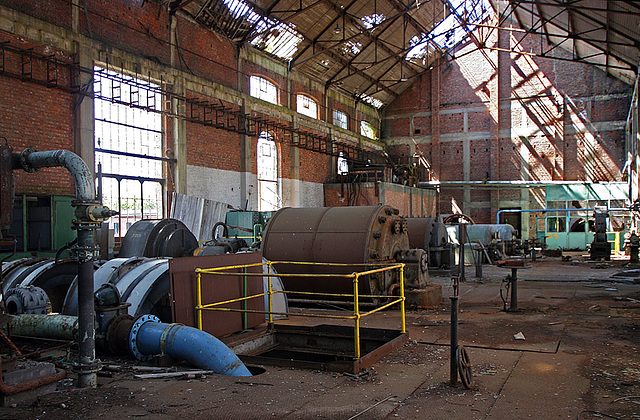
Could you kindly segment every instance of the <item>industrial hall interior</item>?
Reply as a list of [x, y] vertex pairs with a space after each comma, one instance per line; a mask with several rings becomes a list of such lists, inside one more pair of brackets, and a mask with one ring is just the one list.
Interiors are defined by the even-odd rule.
[[0, 419], [315, 419], [640, 419], [640, 1], [623, 0], [0, 0]]

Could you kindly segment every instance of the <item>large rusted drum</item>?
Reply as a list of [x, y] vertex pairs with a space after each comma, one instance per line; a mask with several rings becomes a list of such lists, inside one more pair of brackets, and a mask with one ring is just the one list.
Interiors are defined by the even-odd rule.
[[[397, 254], [410, 249], [406, 220], [398, 215], [398, 210], [386, 205], [360, 207], [284, 208], [275, 213], [270, 220], [263, 235], [262, 250], [264, 257], [271, 261], [287, 261], [325, 263], [368, 264], [383, 263], [395, 263]], [[353, 293], [353, 284], [351, 279], [339, 278], [292, 278], [282, 277], [286, 290], [337, 293]], [[355, 265], [347, 267], [279, 265], [277, 270], [281, 273], [350, 273], [358, 271], [365, 271], [365, 267]], [[360, 283], [359, 292], [367, 294], [381, 294], [389, 292], [391, 285], [398, 280], [392, 275], [383, 275], [371, 276]]]

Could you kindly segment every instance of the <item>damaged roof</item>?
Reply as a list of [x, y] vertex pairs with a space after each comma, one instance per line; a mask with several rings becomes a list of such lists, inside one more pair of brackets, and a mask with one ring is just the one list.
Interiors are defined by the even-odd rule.
[[[637, 73], [640, 57], [640, 2], [631, 0], [571, 0], [509, 0], [507, 9], [501, 11], [502, 16], [515, 18], [521, 27], [527, 29], [529, 33], [543, 35], [553, 47], [545, 51], [541, 51], [536, 55], [554, 57], [553, 48], [560, 48], [571, 53], [570, 60], [585, 62], [599, 66], [615, 77], [629, 84], [633, 84]], [[494, 7], [498, 7], [500, 2], [492, 0]]]
[[[389, 103], [413, 82], [414, 78], [428, 69], [436, 58], [451, 46], [451, 35], [440, 27], [455, 8], [470, 21], [483, 19], [492, 6], [485, 0], [344, 0], [174, 0], [167, 3], [171, 13], [181, 11], [203, 26], [221, 33], [239, 44], [246, 42], [289, 63], [290, 68], [296, 68], [318, 79], [328, 87], [334, 86], [378, 108]], [[476, 14], [472, 13], [479, 4]]]

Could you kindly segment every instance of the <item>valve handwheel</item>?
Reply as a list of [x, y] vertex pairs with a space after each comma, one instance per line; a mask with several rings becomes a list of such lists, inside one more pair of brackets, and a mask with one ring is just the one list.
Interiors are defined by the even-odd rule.
[[470, 389], [472, 381], [472, 373], [470, 360], [467, 352], [465, 348], [460, 344], [456, 349], [456, 355], [458, 371], [462, 382], [465, 388]]

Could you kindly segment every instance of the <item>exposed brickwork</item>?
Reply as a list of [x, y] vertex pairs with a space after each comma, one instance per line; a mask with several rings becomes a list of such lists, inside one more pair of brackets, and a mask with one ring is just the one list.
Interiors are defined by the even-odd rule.
[[[141, 2], [125, 0], [84, 0], [88, 12], [89, 26], [84, 19], [81, 29], [86, 36], [100, 40], [109, 45], [116, 46], [124, 50], [161, 63], [170, 64], [170, 47], [169, 43], [170, 35], [169, 19], [166, 9], [153, 2], [145, 2], [143, 7]], [[81, 13], [83, 20], [85, 15]], [[120, 63], [110, 63], [116, 65]]]
[[[30, 146], [39, 151], [63, 149], [74, 150], [73, 133], [73, 96], [60, 90], [33, 83], [25, 83], [18, 78], [0, 77], [0, 107], [2, 115], [0, 119], [0, 135], [15, 152], [20, 152]], [[45, 192], [49, 194], [74, 195], [74, 188], [71, 176], [64, 168], [46, 168], [34, 173], [27, 173], [23, 171], [14, 171], [16, 194], [41, 194]], [[21, 48], [33, 48], [34, 53], [54, 56], [63, 63], [71, 62], [71, 57], [64, 52], [29, 42], [19, 37], [0, 32], [0, 42], [6, 41]], [[22, 75], [23, 64], [20, 56], [7, 52], [4, 57], [4, 70], [19, 77]], [[25, 69], [26, 74], [38, 79], [47, 76], [47, 69], [43, 60], [32, 60]], [[68, 83], [70, 76], [69, 67], [61, 66], [57, 75], [59, 83], [63, 85]]]
[[36, 1], [14, 0], [2, 0], [2, 4], [8, 7], [43, 20], [48, 21], [59, 26], [69, 29], [71, 28], [72, 5], [70, 0], [58, 0]]
[[332, 177], [331, 171], [331, 160], [337, 158], [307, 150], [300, 150], [299, 157], [300, 155], [300, 180], [309, 182], [324, 183], [330, 181]]
[[[238, 71], [238, 51], [235, 43], [176, 14], [176, 44], [171, 46], [171, 19], [161, 2], [87, 0], [82, 3], [86, 10], [79, 10], [78, 33], [99, 43], [100, 56], [93, 59], [103, 60], [105, 56], [134, 55], [125, 59], [127, 70], [139, 71], [138, 56], [143, 66], [157, 68], [157, 75], [174, 64], [177, 77], [195, 78], [206, 87], [202, 91], [207, 92], [209, 81], [232, 89], [226, 92], [225, 105], [238, 108], [241, 93], [250, 93], [250, 75], [259, 75], [273, 81], [279, 88], [279, 104], [296, 109], [295, 95], [301, 93], [313, 97], [318, 103], [321, 119], [333, 124], [333, 108], [346, 112], [349, 118], [349, 129], [359, 133], [359, 121], [363, 118], [378, 126], [378, 119], [356, 111], [353, 99], [332, 91], [327, 100], [324, 96], [325, 92], [317, 90], [317, 84], [294, 72], [289, 76], [290, 90], [280, 64], [261, 58], [254, 63], [251, 58], [242, 58], [240, 78]], [[1, 133], [16, 151], [31, 144], [40, 150], [63, 149], [77, 150], [78, 145], [74, 144], [74, 120], [73, 95], [60, 89], [48, 89], [34, 83], [27, 78], [21, 81], [0, 75], [0, 90], [5, 117], [0, 121]], [[243, 135], [192, 122], [186, 122], [186, 164], [231, 171], [242, 171], [241, 155]], [[303, 181], [323, 183], [335, 176], [331, 171], [333, 157], [301, 149], [299, 155], [299, 168], [292, 170], [290, 138], [281, 132], [275, 134], [279, 155], [280, 176], [284, 178], [299, 177]], [[17, 11], [71, 31], [73, 4], [68, 0], [54, 0], [47, 2], [32, 0], [16, 1], [8, 0], [1, 3]], [[18, 174], [17, 193], [73, 193], [73, 185], [66, 171], [50, 169], [35, 175]], [[56, 58], [70, 63], [74, 60], [69, 54], [50, 48], [46, 36], [36, 36], [37, 30], [29, 33], [43, 45], [0, 32], [0, 40], [46, 55], [54, 54]], [[6, 55], [4, 70], [20, 75], [22, 63]], [[300, 117], [300, 129], [326, 136], [326, 128], [320, 129]], [[61, 85], [72, 86], [70, 66], [57, 73]], [[251, 171], [256, 174], [257, 138], [251, 138]], [[167, 118], [164, 123], [165, 137], [170, 147], [174, 135], [171, 121]], [[190, 92], [186, 96], [217, 104], [220, 98]], [[36, 65], [30, 70], [41, 79], [47, 79], [46, 68]], [[108, 63], [118, 69], [122, 63], [116, 57]], [[39, 180], [40, 174], [50, 174], [45, 181]], [[37, 29], [39, 24], [34, 20], [28, 23]], [[291, 120], [279, 121], [287, 125]], [[187, 105], [186, 116], [191, 111]]]
[[[624, 127], [629, 107], [631, 87], [607, 75], [596, 66], [505, 53], [470, 51], [476, 47], [470, 43], [456, 46], [456, 54], [462, 57], [449, 63], [437, 64], [386, 109], [385, 130], [394, 146], [389, 148], [389, 154], [401, 158], [405, 151], [394, 137], [414, 136], [418, 149], [428, 158], [437, 180], [572, 180], [613, 181], [621, 180], [621, 170], [624, 165]], [[504, 202], [521, 200], [521, 190], [500, 190], [478, 193], [472, 190], [471, 200], [465, 205], [484, 222], [493, 222], [492, 217]], [[455, 211], [455, 202], [462, 208], [463, 189], [443, 189], [440, 205], [443, 213]], [[492, 40], [502, 49], [519, 42], [510, 38], [521, 36], [509, 31], [501, 31], [501, 38]], [[530, 37], [521, 44], [522, 49], [539, 48], [544, 39]], [[463, 151], [467, 141], [470, 156], [468, 179], [463, 172]], [[571, 58], [571, 53], [556, 48], [553, 53], [563, 58]], [[471, 205], [479, 201], [487, 204], [485, 209]], [[415, 132], [407, 133], [412, 118]], [[419, 136], [431, 136], [423, 141]]]
[[[2, 118], [0, 118], [0, 136], [4, 137], [8, 145], [16, 152], [20, 152], [28, 147], [33, 147], [39, 151], [55, 150], [62, 149], [73, 150], [73, 115], [72, 111], [73, 101], [71, 95], [57, 91], [52, 95], [53, 90], [39, 85], [24, 83], [18, 80], [0, 77], [0, 97], [2, 97]], [[46, 168], [34, 173], [27, 173], [23, 171], [14, 171], [15, 183], [15, 190], [17, 194], [51, 194], [70, 195], [74, 194], [73, 182], [67, 170], [60, 168]]]
[[178, 67], [184, 70], [220, 84], [233, 88], [237, 88], [237, 65], [235, 45], [230, 41], [223, 37], [185, 20], [179, 19], [177, 27], [179, 54]]

